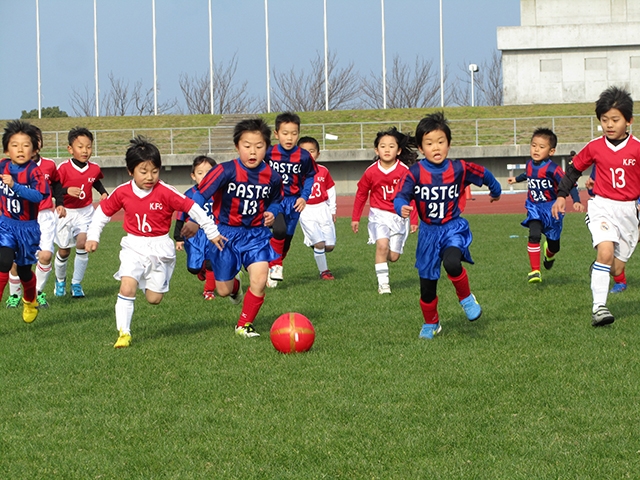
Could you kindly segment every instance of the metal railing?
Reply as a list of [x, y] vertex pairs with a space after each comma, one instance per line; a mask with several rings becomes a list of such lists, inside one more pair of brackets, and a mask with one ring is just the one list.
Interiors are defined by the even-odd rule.
[[[487, 146], [529, 144], [532, 132], [539, 127], [549, 127], [556, 133], [561, 143], [586, 143], [597, 135], [598, 122], [594, 116], [557, 116], [553, 117], [503, 118], [456, 120], [449, 121], [453, 136], [452, 143], [456, 146]], [[155, 143], [163, 154], [192, 154], [212, 152], [229, 153], [233, 151], [232, 136], [232, 127], [197, 127], [123, 129], [117, 130], [93, 130], [94, 142], [93, 155], [97, 157], [102, 156], [124, 155], [130, 139], [137, 135], [143, 135]], [[419, 120], [309, 124], [302, 125], [302, 134], [318, 139], [322, 150], [345, 149], [364, 149], [373, 147], [373, 140], [378, 132], [395, 126], [401, 131], [408, 133], [414, 132]], [[42, 156], [58, 158], [67, 156], [66, 140], [67, 131], [43, 132], [44, 146]]]

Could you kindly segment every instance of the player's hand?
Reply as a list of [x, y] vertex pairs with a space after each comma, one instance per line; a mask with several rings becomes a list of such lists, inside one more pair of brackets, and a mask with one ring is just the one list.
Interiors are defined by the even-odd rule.
[[191, 238], [196, 235], [196, 234], [199, 229], [199, 225], [196, 223], [189, 220], [184, 224], [184, 225], [180, 233], [182, 237], [186, 239]]
[[218, 249], [218, 250], [222, 251], [227, 240], [227, 238], [221, 235], [218, 235], [218, 236], [211, 240], [211, 241]]
[[418, 232], [418, 225], [410, 225], [410, 233], [412, 234], [416, 232], [417, 230]]
[[580, 212], [584, 212], [586, 210], [583, 204], [579, 202], [575, 202], [574, 201], [573, 206], [574, 211]]
[[79, 198], [82, 191], [81, 188], [77, 187], [69, 187], [67, 190], [67, 194], [73, 197]]
[[500, 200], [501, 197], [499, 196], [495, 197], [490, 197], [490, 203], [492, 203]]
[[[332, 214], [332, 219], [333, 223], [335, 223], [337, 218], [337, 215], [336, 214]], [[640, 210], [640, 206], [639, 204], [639, 208]]]
[[91, 240], [87, 240], [85, 243], [85, 250], [90, 253], [94, 252], [97, 250], [99, 243], [96, 241]]
[[59, 218], [65, 218], [67, 213], [65, 207], [61, 205], [60, 205], [56, 207], [55, 210]]
[[516, 181], [515, 177], [508, 177], [507, 179], [507, 183], [510, 184], [515, 184], [516, 182]]
[[12, 176], [9, 174], [1, 174], [2, 182], [10, 188], [11, 188], [14, 186], [14, 182]]
[[551, 210], [552, 214], [552, 215], [555, 219], [559, 219], [565, 212], [566, 203], [566, 199], [563, 197], [558, 197], [556, 201], [554, 203]]
[[183, 251], [184, 249], [184, 242], [182, 241], [177, 241], [175, 247], [177, 251]]
[[404, 218], [409, 218], [410, 214], [414, 209], [414, 207], [410, 205], [403, 205], [401, 208], [401, 217]]
[[357, 221], [352, 221], [351, 224], [352, 231], [357, 234], [359, 229], [359, 222]]
[[275, 220], [275, 216], [272, 212], [266, 211], [263, 216], [264, 220], [264, 225], [267, 227], [271, 227], [273, 224]]
[[101, 193], [100, 200], [103, 200], [107, 198], [108, 196], [108, 194], [107, 193], [103, 193], [102, 195]]
[[595, 180], [589, 177], [585, 182], [585, 188], [588, 190], [592, 190], [595, 184]]
[[298, 212], [302, 212], [306, 206], [306, 202], [307, 203], [303, 198], [298, 198], [295, 203], [294, 206], [295, 211]]

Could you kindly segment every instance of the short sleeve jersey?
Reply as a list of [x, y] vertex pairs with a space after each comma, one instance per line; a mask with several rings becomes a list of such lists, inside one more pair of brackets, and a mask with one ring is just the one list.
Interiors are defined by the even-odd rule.
[[147, 237], [158, 237], [168, 233], [171, 226], [173, 213], [177, 211], [188, 212], [195, 202], [160, 180], [147, 195], [141, 195], [142, 191], [136, 187], [132, 180], [119, 186], [105, 199], [101, 201], [100, 206], [104, 214], [110, 217], [123, 208], [125, 212], [123, 227], [126, 232], [132, 235]]
[[358, 221], [362, 214], [366, 202], [368, 197], [371, 207], [395, 213], [393, 205], [393, 200], [400, 180], [408, 170], [407, 166], [398, 159], [391, 168], [386, 170], [382, 168], [379, 161], [377, 161], [368, 167], [363, 174], [357, 185], [357, 190], [354, 202], [352, 217], [352, 221]]
[[537, 163], [530, 159], [526, 165], [526, 173], [528, 188], [528, 201], [535, 203], [543, 203], [557, 200], [557, 195], [558, 185], [564, 176], [564, 172], [561, 167], [553, 162], [549, 159]]
[[81, 189], [80, 197], [74, 197], [67, 194], [64, 195], [64, 207], [74, 209], [83, 208], [92, 204], [92, 188], [94, 183], [98, 180], [105, 178], [100, 168], [96, 163], [88, 161], [82, 168], [78, 167], [71, 159], [67, 159], [58, 165], [58, 174], [63, 188], [67, 189], [70, 187], [77, 187]]
[[335, 186], [335, 184], [328, 169], [323, 165], [317, 165], [318, 171], [314, 177], [314, 182], [312, 187], [311, 194], [307, 202], [308, 205], [313, 205], [322, 203], [328, 201], [328, 195], [327, 191], [331, 188]]
[[[40, 202], [35, 203], [23, 198], [16, 194], [15, 187], [11, 188], [0, 180], [0, 215], [16, 220], [37, 220]], [[15, 184], [21, 184], [27, 188], [36, 190], [46, 196], [51, 195], [47, 181], [35, 162], [30, 161], [22, 165], [13, 165], [10, 159], [6, 158], [0, 161], [0, 172], [3, 174], [10, 174]]]
[[313, 158], [308, 151], [297, 146], [288, 151], [283, 148], [279, 144], [271, 147], [267, 150], [265, 159], [272, 169], [281, 175], [285, 198], [292, 196], [304, 198], [306, 202], [310, 195], [312, 182], [310, 181], [305, 189], [307, 179], [313, 178], [317, 171], [317, 167]]
[[[46, 158], [40, 157], [39, 161], [37, 164], [44, 176], [47, 181], [50, 188], [53, 182], [59, 181], [59, 177], [56, 164], [53, 160]], [[53, 209], [54, 205], [53, 206], [52, 193], [51, 191], [49, 195], [41, 202], [40, 206], [40, 210]]]

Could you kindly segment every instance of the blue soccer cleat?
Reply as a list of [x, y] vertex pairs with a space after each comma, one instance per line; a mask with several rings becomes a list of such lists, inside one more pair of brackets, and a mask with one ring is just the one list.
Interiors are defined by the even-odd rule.
[[469, 296], [464, 299], [460, 301], [460, 303], [469, 321], [475, 321], [481, 316], [482, 312], [482, 308], [478, 303], [474, 295], [470, 294]]
[[625, 283], [615, 283], [613, 287], [610, 291], [610, 293], [620, 293], [626, 290], [627, 288], [627, 284]]
[[442, 329], [439, 322], [434, 324], [423, 324], [419, 336], [420, 339], [432, 339], [436, 335], [440, 333]]

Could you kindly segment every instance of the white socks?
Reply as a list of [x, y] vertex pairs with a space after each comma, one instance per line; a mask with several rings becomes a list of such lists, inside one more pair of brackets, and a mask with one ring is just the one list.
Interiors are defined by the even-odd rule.
[[37, 292], [42, 292], [47, 281], [50, 275], [52, 268], [51, 264], [47, 265], [43, 265], [38, 261], [36, 265], [36, 269], [35, 273], [36, 277], [36, 288]]
[[74, 262], [74, 270], [71, 283], [74, 284], [80, 284], [84, 277], [88, 264], [88, 254], [86, 250], [80, 249], [76, 249], [76, 254]]
[[595, 312], [599, 306], [605, 306], [606, 304], [609, 289], [610, 277], [610, 266], [600, 263], [594, 262], [591, 278], [591, 286], [593, 298], [593, 312]]
[[117, 300], [115, 307], [116, 325], [119, 332], [130, 334], [130, 329], [131, 321], [134, 310], [134, 305], [135, 297], [126, 297], [119, 294]]
[[22, 296], [21, 279], [17, 276], [15, 276], [10, 273], [9, 274], [9, 291], [10, 295], [15, 295]]
[[318, 249], [314, 247], [313, 252], [314, 250], [314, 257], [318, 268], [320, 273], [324, 272], [324, 271], [328, 270], [327, 262], [326, 257], [325, 250], [324, 248], [320, 249]]
[[375, 268], [376, 274], [378, 280], [378, 284], [381, 285], [389, 284], [389, 272], [388, 265], [385, 261], [385, 263], [381, 263], [375, 264]]

